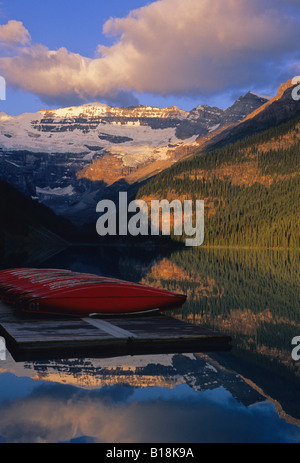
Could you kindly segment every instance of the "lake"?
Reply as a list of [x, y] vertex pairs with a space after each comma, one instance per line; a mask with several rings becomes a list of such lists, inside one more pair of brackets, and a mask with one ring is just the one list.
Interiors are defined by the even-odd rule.
[[229, 334], [232, 338], [232, 349], [228, 352], [176, 352], [166, 354], [123, 356], [112, 358], [73, 358], [15, 361], [8, 351], [0, 361], [0, 442], [16, 443], [27, 442], [181, 443], [251, 442], [300, 443], [300, 362], [292, 359], [292, 339], [300, 334], [299, 275], [299, 252], [199, 248], [185, 249], [149, 246], [97, 247], [82, 246], [64, 249], [54, 254], [51, 250], [37, 250], [29, 256], [6, 256], [2, 262], [2, 267], [26, 266], [61, 268], [130, 280], [187, 294], [187, 301], [182, 309], [171, 313], [173, 317]]

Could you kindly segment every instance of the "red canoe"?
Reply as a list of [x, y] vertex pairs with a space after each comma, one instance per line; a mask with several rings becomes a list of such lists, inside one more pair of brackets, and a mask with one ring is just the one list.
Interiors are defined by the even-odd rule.
[[88, 274], [78, 273], [66, 270], [48, 269], [13, 269], [0, 272], [0, 295], [3, 301], [24, 312], [44, 313], [57, 315], [86, 316], [93, 314], [113, 315], [118, 314], [129, 314], [159, 310], [172, 310], [180, 308], [186, 300], [186, 296], [171, 292], [121, 280]]

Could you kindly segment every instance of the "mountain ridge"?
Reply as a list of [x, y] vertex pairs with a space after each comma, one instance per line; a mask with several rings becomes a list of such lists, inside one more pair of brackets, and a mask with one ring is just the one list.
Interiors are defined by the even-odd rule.
[[61, 108], [54, 110], [42, 110], [37, 113], [26, 113], [15, 117], [0, 113], [0, 179], [6, 181], [23, 193], [34, 198], [51, 208], [58, 214], [72, 219], [73, 212], [87, 220], [91, 209], [95, 210], [95, 198], [106, 191], [105, 187], [124, 179], [130, 184], [150, 176], [178, 161], [186, 151], [192, 150], [198, 146], [197, 138], [204, 134], [211, 133], [222, 125], [242, 119], [246, 114], [264, 104], [267, 100], [249, 93], [239, 99], [227, 110], [198, 105], [194, 110], [187, 112], [176, 107], [162, 108], [141, 105], [127, 108], [118, 108], [98, 103], [92, 103], [77, 107]]
[[[212, 143], [209, 149], [198, 150], [186, 159], [179, 162], [152, 179], [138, 191], [137, 198], [144, 200], [164, 198], [170, 201], [175, 199], [184, 200], [189, 193], [189, 198], [205, 200], [205, 246], [231, 246], [299, 249], [299, 218], [300, 176], [300, 108], [297, 107], [296, 114], [287, 110], [289, 115], [294, 116], [286, 120], [284, 112], [276, 117], [277, 122], [283, 118], [286, 122], [275, 124], [263, 131], [264, 125], [258, 131], [243, 133], [245, 136], [233, 142], [231, 137], [224, 138], [222, 145]], [[279, 104], [290, 103], [290, 90], [285, 90]], [[274, 113], [267, 106], [265, 116], [269, 127], [268, 115]], [[182, 237], [172, 237], [181, 242]]]
[[296, 117], [300, 114], [300, 106], [299, 102], [294, 100], [292, 96], [292, 91], [295, 86], [292, 79], [280, 85], [277, 92], [276, 96], [272, 98], [251, 113], [240, 122], [229, 126], [218, 133], [212, 135], [209, 140], [204, 140], [201, 149], [215, 149], [248, 137], [255, 134], [260, 133], [272, 127], [278, 126]]

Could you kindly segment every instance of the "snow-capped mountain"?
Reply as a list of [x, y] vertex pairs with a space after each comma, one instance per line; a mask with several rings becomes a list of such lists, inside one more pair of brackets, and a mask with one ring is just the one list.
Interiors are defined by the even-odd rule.
[[[107, 149], [115, 153], [122, 152], [122, 148], [126, 145], [125, 151], [129, 153], [132, 146], [151, 146], [158, 147], [176, 139], [175, 129], [189, 114], [175, 107], [163, 109], [148, 107], [120, 108], [114, 108], [99, 103], [54, 110], [42, 110], [35, 114], [25, 114], [15, 117], [0, 113], [0, 145], [2, 149], [11, 150], [25, 150], [33, 152], [42, 152], [52, 154], [71, 152], [83, 155], [89, 155], [88, 160], [92, 158], [95, 152], [102, 152]], [[119, 149], [112, 149], [118, 145]]]
[[250, 92], [237, 100], [234, 105], [225, 110], [203, 106], [198, 106], [190, 112], [184, 111], [176, 107], [162, 108], [143, 106], [120, 108], [112, 107], [99, 103], [93, 103], [80, 106], [50, 110], [41, 110], [36, 113], [27, 113], [14, 117], [0, 112], [0, 179], [9, 183], [25, 194], [36, 198], [41, 202], [49, 206], [59, 215], [77, 215], [89, 206], [96, 207], [96, 196], [108, 186], [123, 178], [130, 183], [148, 175], [147, 167], [153, 166], [151, 173], [167, 167], [178, 160], [178, 156], [174, 156], [174, 149], [197, 146], [197, 139], [230, 124], [239, 122], [252, 112], [267, 102], [267, 98]]

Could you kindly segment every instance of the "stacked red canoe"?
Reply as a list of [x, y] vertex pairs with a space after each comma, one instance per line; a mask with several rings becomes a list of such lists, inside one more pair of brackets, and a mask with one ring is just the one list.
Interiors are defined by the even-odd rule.
[[24, 312], [34, 312], [60, 315], [83, 316], [94, 314], [112, 315], [117, 314], [126, 314], [159, 310], [172, 310], [180, 308], [186, 300], [186, 296], [171, 292], [121, 280], [83, 273], [78, 273], [67, 270], [51, 269], [30, 269], [22, 268], [0, 271], [0, 296], [2, 301]]

